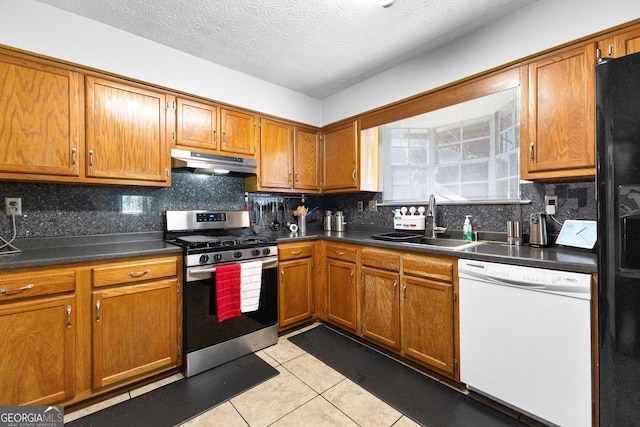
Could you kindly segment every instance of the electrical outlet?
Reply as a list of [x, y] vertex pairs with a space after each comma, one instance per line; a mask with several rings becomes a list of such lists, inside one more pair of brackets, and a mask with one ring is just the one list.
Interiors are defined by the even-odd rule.
[[357, 211], [359, 212], [363, 212], [364, 208], [363, 201], [358, 201], [357, 204]]
[[368, 203], [368, 211], [371, 212], [377, 212], [377, 201], [375, 200], [370, 200]]
[[5, 211], [7, 216], [10, 216], [14, 214], [17, 215], [22, 215], [22, 205], [21, 198], [12, 198], [6, 197], [5, 200]]
[[545, 195], [544, 205], [545, 207], [544, 212], [549, 215], [554, 215], [558, 213], [558, 196], [556, 195], [553, 196]]

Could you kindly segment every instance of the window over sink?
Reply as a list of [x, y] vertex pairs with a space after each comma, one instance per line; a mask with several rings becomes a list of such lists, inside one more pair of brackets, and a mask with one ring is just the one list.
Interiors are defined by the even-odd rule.
[[519, 86], [508, 89], [383, 125], [379, 127], [379, 170], [384, 203], [428, 200], [430, 194], [435, 194], [439, 202], [476, 202], [507, 201], [519, 199], [519, 139], [520, 132], [519, 103]]

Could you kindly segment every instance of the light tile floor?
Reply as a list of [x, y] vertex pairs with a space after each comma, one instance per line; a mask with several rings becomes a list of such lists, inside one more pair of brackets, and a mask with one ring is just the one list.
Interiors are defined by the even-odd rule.
[[[410, 427], [419, 425], [342, 375], [287, 340], [287, 337], [307, 329], [303, 329], [280, 338], [277, 344], [256, 353], [260, 357], [279, 371], [279, 375], [254, 387], [243, 393], [188, 421], [182, 425], [186, 427], [224, 426], [229, 427], [248, 427], [273, 426], [282, 427], [307, 425], [336, 427], [341, 426]], [[64, 416], [66, 423], [104, 408], [134, 397], [181, 378], [180, 374], [69, 414]]]

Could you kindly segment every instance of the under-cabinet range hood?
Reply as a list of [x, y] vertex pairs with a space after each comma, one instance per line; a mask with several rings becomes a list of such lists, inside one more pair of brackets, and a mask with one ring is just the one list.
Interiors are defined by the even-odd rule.
[[253, 159], [220, 155], [177, 149], [171, 149], [172, 164], [172, 168], [185, 168], [190, 170], [194, 173], [229, 176], [247, 176], [256, 175], [257, 169], [257, 161]]

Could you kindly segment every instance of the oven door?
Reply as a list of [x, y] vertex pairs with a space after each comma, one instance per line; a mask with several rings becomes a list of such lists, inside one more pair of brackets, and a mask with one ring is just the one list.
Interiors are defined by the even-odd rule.
[[216, 291], [215, 266], [202, 266], [188, 267], [185, 272], [184, 301], [184, 332], [183, 341], [185, 353], [189, 353], [249, 334], [270, 326], [276, 325], [278, 316], [277, 310], [278, 292], [277, 273], [278, 261], [277, 257], [262, 258], [263, 266], [259, 306], [257, 311], [243, 313], [238, 317], [218, 322], [216, 302]]

